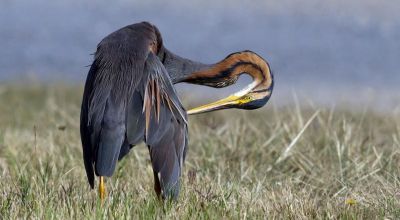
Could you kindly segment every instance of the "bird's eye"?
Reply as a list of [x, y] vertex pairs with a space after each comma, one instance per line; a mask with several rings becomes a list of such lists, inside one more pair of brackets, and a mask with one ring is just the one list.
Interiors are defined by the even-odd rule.
[[252, 97], [248, 96], [246, 96], [242, 98], [242, 103], [240, 104], [245, 104], [251, 101], [252, 101]]

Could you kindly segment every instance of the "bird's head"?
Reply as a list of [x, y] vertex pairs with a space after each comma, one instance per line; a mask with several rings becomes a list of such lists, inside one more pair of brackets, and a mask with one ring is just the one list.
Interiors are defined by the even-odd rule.
[[259, 108], [264, 106], [268, 101], [272, 94], [274, 84], [272, 72], [270, 72], [268, 77], [259, 77], [253, 78], [253, 82], [243, 89], [227, 97], [211, 103], [207, 104], [191, 109], [186, 113], [190, 114], [196, 114], [208, 112], [225, 109], [233, 108], [250, 110]]

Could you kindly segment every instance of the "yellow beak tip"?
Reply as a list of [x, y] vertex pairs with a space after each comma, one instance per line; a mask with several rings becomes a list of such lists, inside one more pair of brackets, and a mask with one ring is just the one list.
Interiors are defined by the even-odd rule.
[[194, 108], [187, 111], [188, 116], [189, 115], [196, 114], [213, 111], [220, 109], [225, 106], [230, 105], [235, 105], [241, 103], [241, 98], [243, 97], [239, 97], [232, 95], [230, 96], [214, 102], [197, 107]]

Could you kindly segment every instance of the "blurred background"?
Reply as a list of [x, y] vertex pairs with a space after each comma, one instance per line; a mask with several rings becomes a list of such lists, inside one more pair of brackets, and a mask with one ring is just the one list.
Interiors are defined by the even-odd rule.
[[[143, 1], [119, 0], [115, 1], [67, 0], [48, 1], [44, 0], [27, 1], [17, 0], [0, 0], [0, 84], [33, 82], [46, 83], [62, 82], [68, 84], [82, 85], [85, 80], [97, 43], [108, 34], [124, 26], [146, 20], [156, 25], [161, 32], [166, 47], [177, 54], [195, 60], [207, 63], [217, 62], [230, 53], [247, 49], [255, 51], [269, 61], [275, 75], [276, 84], [272, 102], [280, 104], [290, 103], [297, 99], [301, 103], [332, 105], [342, 102], [355, 106], [366, 105], [381, 109], [399, 108], [400, 58], [400, 3], [395, 0], [378, 1], [374, 0], [330, 1], [309, 0], [253, 1], [223, 0], [218, 2], [209, 0], [201, 1], [170, 0], [161, 2], [153, 0]], [[201, 87], [189, 90], [187, 85], [179, 86], [180, 95], [197, 98], [199, 93], [214, 97], [217, 90]], [[221, 96], [238, 89], [251, 80], [243, 76], [237, 85], [217, 93]]]

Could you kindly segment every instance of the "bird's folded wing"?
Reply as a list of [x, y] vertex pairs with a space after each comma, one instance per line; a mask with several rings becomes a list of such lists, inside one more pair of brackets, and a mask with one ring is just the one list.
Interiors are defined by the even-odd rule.
[[168, 194], [176, 194], [179, 188], [179, 178], [183, 161], [185, 156], [187, 141], [187, 115], [178, 97], [166, 70], [160, 61], [154, 54], [150, 52], [145, 62], [144, 71], [143, 82], [137, 87], [128, 110], [127, 121], [127, 136], [130, 144], [134, 144], [139, 141], [144, 137], [144, 140], [149, 147], [154, 172], [157, 174], [160, 179], [162, 189]]
[[97, 66], [93, 62], [89, 71], [86, 82], [85, 87], [83, 98], [81, 111], [80, 118], [81, 121], [80, 126], [81, 138], [83, 149], [83, 155], [85, 168], [87, 176], [89, 183], [92, 188], [94, 187], [94, 183], [93, 156], [93, 150], [90, 137], [92, 130], [88, 125], [89, 118], [88, 117], [90, 99], [90, 95], [93, 89], [93, 84], [95, 76], [97, 70]]
[[89, 183], [93, 189], [94, 183], [94, 174], [105, 176], [111, 176], [114, 170], [121, 149], [125, 149], [128, 145], [126, 141], [126, 102], [131, 96], [133, 89], [128, 89], [132, 87], [135, 88], [142, 79], [145, 60], [134, 57], [129, 57], [130, 66], [122, 65], [120, 61], [110, 62], [108, 57], [106, 60], [103, 56], [98, 55], [92, 64], [87, 78], [83, 98], [81, 112], [81, 136], [83, 151], [83, 157], [86, 171]]

